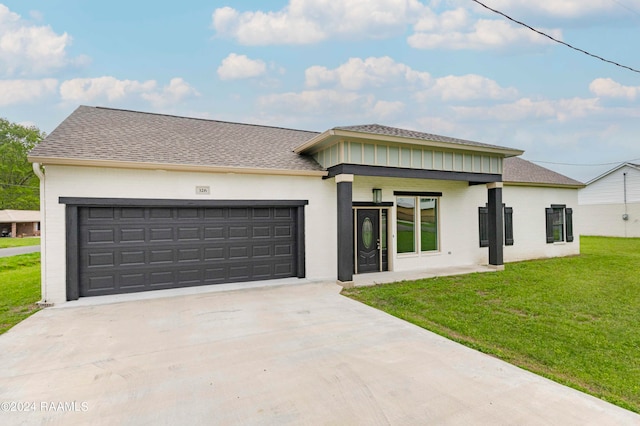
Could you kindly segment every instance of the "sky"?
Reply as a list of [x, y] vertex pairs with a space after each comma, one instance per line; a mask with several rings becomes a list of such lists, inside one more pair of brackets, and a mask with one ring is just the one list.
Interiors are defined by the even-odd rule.
[[[0, 117], [50, 132], [81, 104], [315, 131], [323, 131], [338, 126], [376, 123], [525, 150], [523, 158], [586, 183], [623, 161], [640, 162], [640, 74], [570, 49], [486, 9], [471, 0], [388, 0], [174, 1], [0, 0]], [[566, 43], [622, 65], [640, 70], [640, 0], [482, 0], [484, 4]]]

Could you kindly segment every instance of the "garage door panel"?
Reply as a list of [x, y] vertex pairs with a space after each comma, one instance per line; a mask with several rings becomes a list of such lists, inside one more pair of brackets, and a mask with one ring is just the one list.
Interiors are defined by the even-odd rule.
[[123, 219], [145, 219], [145, 209], [140, 207], [136, 208], [130, 207], [132, 208], [121, 208], [120, 211], [120, 217]]
[[144, 289], [146, 280], [146, 274], [142, 273], [133, 273], [129, 274], [120, 274], [119, 279], [120, 283], [119, 287], [123, 289]]
[[141, 265], [145, 265], [145, 251], [141, 250], [136, 251], [124, 251], [120, 252], [120, 260], [119, 264], [124, 266]]
[[193, 208], [156, 208], [118, 207], [108, 208], [82, 207], [78, 209], [79, 227], [78, 239], [80, 296], [111, 294], [189, 286], [269, 279], [296, 276], [297, 270], [296, 208], [261, 207], [257, 208]]
[[145, 243], [145, 229], [140, 227], [136, 227], [134, 228], [130, 228], [120, 229], [120, 242], [135, 243]]
[[164, 242], [169, 241], [173, 241], [174, 237], [174, 228], [164, 227], [161, 228], [159, 227], [149, 229], [149, 234], [148, 241], [151, 242], [160, 241]]
[[173, 209], [171, 208], [149, 208], [148, 218], [152, 220], [163, 219], [168, 219], [173, 218]]
[[202, 250], [195, 248], [191, 248], [187, 249], [178, 249], [177, 252], [178, 258], [178, 262], [186, 262], [201, 261], [201, 256]]

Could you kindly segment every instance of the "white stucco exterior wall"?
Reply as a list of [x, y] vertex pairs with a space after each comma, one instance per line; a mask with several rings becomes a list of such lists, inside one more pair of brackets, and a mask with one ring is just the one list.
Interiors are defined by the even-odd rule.
[[[333, 180], [324, 180], [319, 177], [262, 175], [252, 174], [208, 173], [98, 168], [49, 165], [45, 167], [46, 237], [45, 257], [47, 262], [43, 275], [43, 300], [58, 304], [66, 301], [66, 248], [65, 205], [59, 203], [59, 197], [119, 198], [146, 199], [233, 200], [308, 200], [309, 204], [305, 208], [306, 278], [336, 280], [337, 260], [334, 252], [337, 242], [336, 213], [336, 187]], [[208, 195], [196, 195], [195, 186], [209, 186], [212, 192]]]
[[433, 192], [441, 192], [439, 211], [439, 230], [440, 250], [436, 252], [425, 252], [412, 254], [406, 253], [398, 254], [396, 248], [396, 214], [395, 207], [389, 207], [389, 221], [391, 228], [389, 243], [390, 270], [397, 271], [415, 270], [427, 268], [485, 264], [489, 261], [486, 249], [479, 248], [478, 235], [478, 207], [487, 203], [487, 190], [485, 185], [470, 186], [465, 182], [355, 176], [353, 188], [353, 201], [372, 202], [372, 188], [381, 188], [383, 196], [382, 201], [395, 203], [394, 191]]
[[[582, 219], [578, 207], [578, 191], [574, 189], [539, 187], [513, 186], [505, 184], [503, 191], [503, 203], [513, 208], [514, 246], [505, 246], [504, 253], [504, 262], [510, 262], [531, 259], [576, 255], [580, 253], [580, 239]], [[573, 230], [574, 238], [573, 242], [546, 243], [546, 222], [545, 209], [553, 204], [562, 205], [573, 209]]]

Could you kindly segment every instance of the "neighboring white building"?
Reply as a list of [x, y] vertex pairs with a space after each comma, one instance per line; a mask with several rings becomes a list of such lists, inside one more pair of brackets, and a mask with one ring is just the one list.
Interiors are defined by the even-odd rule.
[[588, 182], [585, 188], [581, 189], [578, 194], [581, 229], [584, 235], [590, 235], [624, 237], [640, 237], [640, 164], [623, 163], [616, 167]]
[[579, 254], [579, 230], [573, 220], [580, 183], [518, 158], [522, 150], [377, 125], [337, 127], [323, 133], [81, 106], [29, 154], [41, 179], [41, 202], [43, 217], [42, 268], [42, 298], [46, 303], [60, 303], [82, 297], [221, 283], [253, 281], [288, 277], [334, 280], [349, 286], [354, 274], [487, 264], [501, 270], [505, 261]]

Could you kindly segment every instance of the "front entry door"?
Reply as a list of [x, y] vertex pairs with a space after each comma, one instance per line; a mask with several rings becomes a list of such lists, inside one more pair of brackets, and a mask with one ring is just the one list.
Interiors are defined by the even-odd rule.
[[376, 209], [358, 209], [356, 223], [357, 244], [356, 248], [357, 252], [357, 273], [376, 272], [380, 271], [380, 225], [379, 220], [380, 210]]

